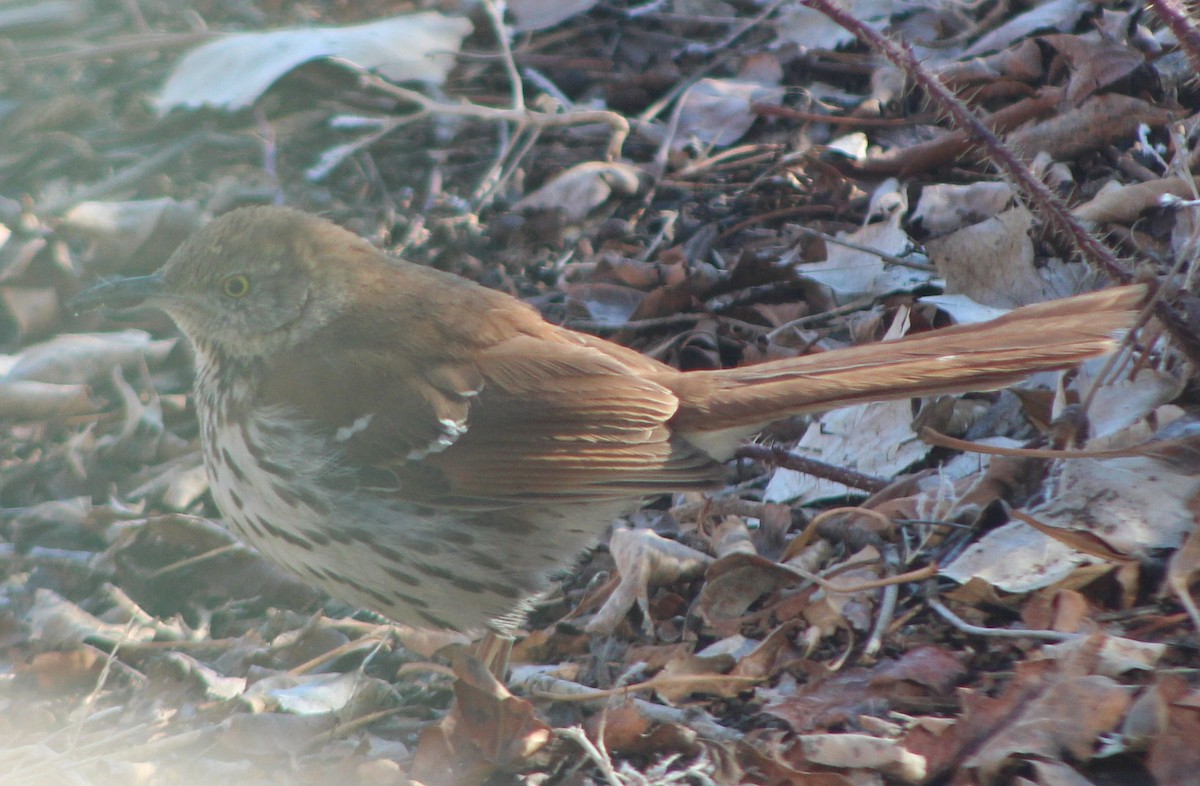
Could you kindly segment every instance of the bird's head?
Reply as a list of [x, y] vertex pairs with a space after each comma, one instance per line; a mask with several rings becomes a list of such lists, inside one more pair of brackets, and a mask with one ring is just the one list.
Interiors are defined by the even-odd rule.
[[[197, 347], [213, 346], [228, 356], [262, 356], [281, 351], [306, 337], [334, 318], [350, 296], [345, 277], [353, 273], [338, 263], [375, 254], [367, 242], [325, 220], [290, 209], [275, 207], [241, 208], [217, 218], [184, 242], [159, 272], [151, 275], [103, 281], [80, 294], [69, 304], [78, 311], [101, 306], [116, 308], [151, 306], [165, 310]], [[367, 255], [347, 255], [347, 249], [367, 249]]]

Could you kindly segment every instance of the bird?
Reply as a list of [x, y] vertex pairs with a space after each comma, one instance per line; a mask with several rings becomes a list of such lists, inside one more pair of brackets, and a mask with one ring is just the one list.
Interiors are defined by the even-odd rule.
[[617, 343], [552, 324], [525, 302], [450, 273], [393, 258], [353, 233], [321, 217], [284, 207], [255, 206], [226, 212], [184, 241], [157, 274], [99, 281], [74, 299], [76, 310], [154, 306], [170, 315], [195, 352], [194, 400], [212, 499], [236, 534], [266, 558], [347, 603], [417, 628], [511, 631], [552, 578], [650, 494], [714, 489], [740, 443], [783, 417], [873, 401], [1000, 388], [1039, 370], [1060, 369], [1115, 348], [1117, 337], [1132, 326], [1146, 294], [1143, 285], [1122, 286], [1016, 309], [990, 322], [946, 328], [900, 339], [726, 369], [681, 371]]

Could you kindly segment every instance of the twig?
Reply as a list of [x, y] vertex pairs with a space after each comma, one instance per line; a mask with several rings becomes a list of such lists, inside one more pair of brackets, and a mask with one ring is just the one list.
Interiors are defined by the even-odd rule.
[[587, 320], [571, 320], [565, 324], [572, 329], [597, 333], [615, 333], [627, 330], [650, 330], [664, 328], [671, 328], [689, 325], [710, 315], [702, 313], [679, 313], [661, 317], [655, 317], [638, 320], [632, 320], [620, 324]]
[[212, 559], [227, 553], [247, 552], [248, 548], [239, 543], [230, 543], [210, 550], [163, 566], [151, 572], [144, 577], [143, 581], [152, 581], [172, 572]]
[[640, 682], [620, 686], [601, 691], [597, 694], [572, 692], [566, 693], [552, 693], [540, 692], [536, 694], [538, 698], [563, 702], [592, 702], [604, 698], [613, 698], [630, 695], [634, 692], [667, 688], [676, 688], [694, 685], [705, 687], [717, 682], [741, 686], [748, 688], [762, 682], [762, 678], [758, 677], [714, 674], [681, 674], [679, 675], [659, 675]]
[[859, 506], [840, 506], [822, 511], [811, 519], [799, 536], [789, 543], [780, 561], [789, 562], [812, 542], [816, 536], [818, 527], [835, 516], [845, 514], [861, 515], [876, 519], [880, 523], [882, 531], [891, 528], [892, 520], [879, 511]]
[[756, 16], [746, 20], [723, 39], [714, 43], [708, 44], [695, 43], [688, 45], [684, 50], [691, 54], [711, 54], [715, 52], [722, 52], [730, 50], [734, 42], [743, 35], [764, 21], [770, 16], [783, 4], [784, 0], [775, 0]]
[[802, 0], [803, 4], [822, 13], [867, 43], [905, 73], [944, 111], [951, 117], [956, 127], [964, 131], [985, 149], [990, 159], [1021, 188], [1031, 202], [1037, 205], [1052, 225], [1071, 240], [1077, 250], [1091, 265], [1104, 271], [1117, 281], [1128, 282], [1131, 275], [1117, 260], [1111, 249], [1090, 233], [1070, 212], [1067, 207], [972, 110], [960, 100], [928, 69], [920, 62], [907, 44], [892, 40], [860, 21], [833, 0]]
[[888, 480], [806, 457], [777, 446], [751, 445], [742, 445], [735, 454], [739, 458], [746, 458], [793, 470], [873, 493], [880, 491], [888, 485]]
[[808, 315], [785, 323], [771, 330], [766, 337], [768, 341], [774, 341], [776, 337], [786, 332], [825, 322], [835, 318], [861, 310], [873, 303], [874, 297], [857, 300], [824, 312]]
[[773, 160], [786, 146], [778, 144], [747, 144], [732, 148], [696, 161], [672, 173], [672, 181], [684, 180], [708, 171], [717, 171], [723, 166], [744, 166], [764, 160]]
[[[864, 654], [868, 656], [875, 656], [882, 649], [884, 636], [894, 616], [899, 594], [898, 584], [890, 584], [882, 588], [880, 596], [878, 614], [870, 635], [864, 646]], [[889, 545], [884, 548], [883, 561], [884, 566], [890, 577], [894, 573], [899, 560], [895, 547]]]
[[[846, 585], [840, 585], [820, 576], [787, 563], [779, 563], [777, 567], [794, 574], [799, 578], [812, 582], [828, 592], [847, 594], [860, 593], [896, 585], [916, 582], [931, 578], [936, 575], [939, 566], [931, 564], [925, 567], [879, 579]], [[864, 563], [855, 563], [838, 566], [838, 570], [847, 570]]]
[[324, 664], [329, 663], [345, 655], [367, 648], [371, 649], [371, 655], [378, 651], [387, 641], [393, 629], [392, 624], [384, 624], [379, 626], [377, 631], [368, 634], [361, 638], [348, 641], [334, 648], [321, 653], [307, 661], [288, 670], [289, 675], [303, 675]]
[[284, 195], [280, 180], [278, 164], [278, 147], [274, 129], [269, 120], [266, 112], [261, 105], [255, 105], [253, 111], [256, 125], [259, 130], [262, 143], [263, 161], [263, 169], [274, 191], [274, 204], [279, 205], [284, 204]]
[[1193, 71], [1200, 71], [1200, 27], [1197, 26], [1194, 15], [1189, 13], [1182, 0], [1149, 0], [1149, 4], [1172, 31], [1189, 60]]
[[611, 758], [606, 752], [595, 745], [587, 736], [582, 727], [574, 726], [574, 727], [554, 729], [555, 735], [574, 742], [598, 768], [609, 786], [626, 786], [615, 771]]
[[671, 508], [670, 512], [676, 520], [689, 521], [697, 518], [703, 514], [712, 519], [720, 519], [731, 515], [746, 518], [763, 519], [767, 514], [766, 510], [769, 506], [774, 504], [739, 498], [727, 498], [723, 499], [707, 499], [702, 502], [690, 502]]
[[1022, 630], [992, 628], [970, 624], [955, 614], [936, 597], [928, 597], [927, 602], [933, 610], [955, 628], [964, 634], [996, 638], [1028, 638], [1045, 641], [1061, 642], [1080, 638], [1083, 634], [1069, 633], [1042, 629]]
[[[713, 720], [707, 713], [695, 708], [677, 708], [660, 705], [634, 697], [633, 702], [639, 712], [652, 722], [678, 724], [693, 730], [705, 738], [720, 742], [731, 742], [743, 738], [741, 733], [723, 726]], [[514, 668], [509, 684], [510, 689], [551, 694], [564, 694], [589, 695], [598, 701], [606, 701], [610, 698], [607, 692], [538, 672], [531, 668]]]
[[484, 0], [483, 4], [495, 31], [502, 58], [509, 81], [512, 94], [511, 109], [524, 112], [526, 108], [521, 78], [512, 53], [510, 40], [509, 31], [503, 20], [503, 12], [497, 0]]
[[609, 126], [612, 132], [606, 151], [606, 160], [617, 160], [630, 131], [629, 122], [618, 113], [606, 110], [579, 110], [558, 114], [550, 114], [534, 110], [488, 107], [465, 101], [455, 104], [439, 102], [419, 92], [395, 85], [372, 74], [363, 74], [361, 78], [365, 86], [377, 89], [399, 100], [415, 104], [419, 107], [422, 114], [464, 117], [509, 123], [521, 128], [532, 128], [540, 131], [550, 128], [577, 126], [597, 123]]
[[750, 111], [759, 116], [776, 117], [840, 126], [845, 125], [859, 127], [881, 127], [885, 128], [908, 127], [929, 122], [927, 118], [916, 116], [907, 116], [900, 118], [884, 118], [831, 115], [794, 109], [795, 108], [762, 103], [753, 103]]
[[1147, 456], [1158, 457], [1171, 448], [1192, 446], [1198, 441], [1193, 437], [1183, 437], [1167, 440], [1151, 440], [1127, 448], [1100, 450], [1086, 449], [1012, 448], [981, 444], [948, 436], [927, 427], [922, 427], [919, 438], [931, 445], [971, 453], [1022, 458], [1059, 459], [1106, 459]]
[[836, 237], [820, 231], [803, 226], [796, 226], [796, 230], [803, 234], [821, 239], [828, 243], [845, 247], [849, 249], [876, 256], [886, 263], [925, 272], [937, 272], [934, 264], [916, 262], [883, 252], [878, 249]]

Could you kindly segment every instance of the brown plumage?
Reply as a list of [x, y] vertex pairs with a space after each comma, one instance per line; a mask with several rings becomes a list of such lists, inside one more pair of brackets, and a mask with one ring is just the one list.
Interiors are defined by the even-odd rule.
[[197, 349], [197, 403], [213, 497], [238, 532], [268, 556], [348, 601], [376, 609], [400, 622], [463, 628], [503, 620], [619, 513], [648, 493], [713, 487], [739, 440], [782, 416], [874, 400], [996, 388], [1040, 369], [1061, 368], [1112, 348], [1114, 334], [1130, 325], [1144, 294], [1140, 287], [1124, 287], [1016, 310], [998, 320], [887, 342], [720, 371], [681, 372], [617, 344], [548, 324], [531, 308], [510, 297], [445, 273], [388, 258], [364, 241], [324, 220], [281, 208], [249, 208], [219, 218], [184, 244], [159, 275], [102, 284], [82, 296], [84, 305], [146, 302], [166, 309]]

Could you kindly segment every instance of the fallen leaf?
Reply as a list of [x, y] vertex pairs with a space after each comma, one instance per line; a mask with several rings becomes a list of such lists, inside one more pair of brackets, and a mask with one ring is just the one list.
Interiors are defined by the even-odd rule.
[[377, 71], [392, 81], [417, 81], [432, 85], [441, 84], [453, 62], [453, 56], [473, 27], [467, 19], [428, 12], [393, 17], [355, 26], [295, 28], [264, 32], [229, 34], [194, 49], [176, 65], [154, 104], [162, 116], [177, 108], [195, 109], [208, 105], [228, 112], [250, 107], [276, 80], [303, 64], [316, 59], [333, 58], [348, 61], [362, 69]]

